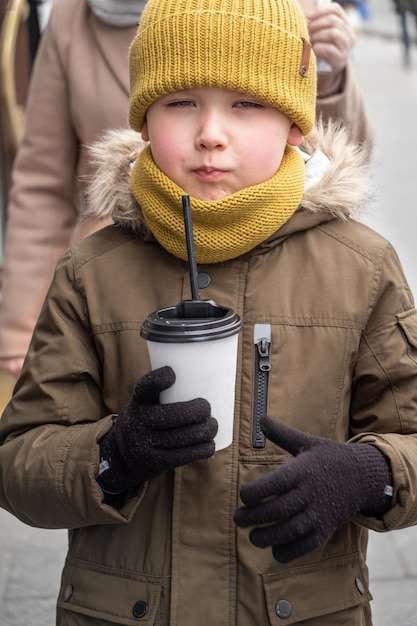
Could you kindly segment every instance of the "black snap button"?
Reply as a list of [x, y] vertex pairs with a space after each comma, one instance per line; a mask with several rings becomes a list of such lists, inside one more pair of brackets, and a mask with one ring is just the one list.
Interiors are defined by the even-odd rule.
[[143, 618], [148, 612], [148, 605], [145, 601], [141, 600], [135, 603], [132, 610], [132, 615], [133, 613], [134, 618], [139, 619]]
[[69, 584], [70, 585], [67, 585], [64, 591], [63, 596], [64, 601], [66, 602], [70, 600], [73, 594], [74, 590], [73, 585]]
[[358, 578], [355, 579], [355, 584], [358, 590], [361, 595], [365, 595], [365, 588], [363, 582]]
[[292, 606], [290, 602], [286, 600], [279, 600], [276, 604], [275, 608], [276, 614], [278, 617], [283, 619], [286, 618], [290, 617], [292, 613]]
[[211, 281], [211, 277], [210, 276], [207, 272], [199, 272], [198, 275], [198, 285], [200, 289], [203, 289], [208, 287]]

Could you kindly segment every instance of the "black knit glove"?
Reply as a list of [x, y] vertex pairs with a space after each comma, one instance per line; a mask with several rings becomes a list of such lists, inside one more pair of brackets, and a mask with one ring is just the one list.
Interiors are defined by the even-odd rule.
[[165, 404], [159, 404], [159, 394], [175, 382], [175, 372], [169, 367], [162, 367], [147, 374], [137, 381], [130, 402], [119, 414], [114, 425], [99, 443], [101, 460], [98, 481], [104, 492], [110, 494], [118, 494], [137, 486], [141, 483], [157, 476], [163, 472], [198, 460], [210, 458], [214, 453], [215, 447], [213, 439], [217, 432], [217, 422], [211, 415], [210, 404], [205, 399], [199, 398], [188, 401]]
[[267, 438], [292, 454], [295, 458], [260, 478], [241, 487], [241, 499], [246, 506], [236, 510], [234, 518], [237, 526], [246, 527], [262, 524], [270, 524], [251, 530], [249, 539], [257, 547], [272, 546], [273, 555], [278, 562], [285, 563], [309, 553], [325, 541], [344, 523], [359, 512], [371, 516], [380, 516], [390, 508], [390, 498], [385, 494], [387, 486], [391, 486], [391, 475], [388, 460], [374, 445], [354, 443], [342, 443], [304, 433], [279, 423], [266, 416], [261, 421], [262, 428]]

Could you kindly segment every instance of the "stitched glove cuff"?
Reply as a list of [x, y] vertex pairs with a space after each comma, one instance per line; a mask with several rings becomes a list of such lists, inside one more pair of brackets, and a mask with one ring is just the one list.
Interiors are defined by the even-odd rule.
[[362, 478], [363, 482], [363, 499], [366, 501], [359, 512], [366, 516], [380, 517], [388, 511], [391, 505], [392, 485], [392, 477], [389, 460], [378, 448], [372, 445], [363, 443], [365, 444], [346, 444], [351, 446], [355, 446], [355, 454], [357, 461], [361, 466], [363, 470]]
[[117, 495], [137, 487], [141, 482], [132, 474], [119, 451], [116, 441], [115, 434], [115, 429], [113, 425], [112, 429], [99, 441], [101, 462], [100, 465], [100, 472], [97, 480], [104, 493], [111, 495]]

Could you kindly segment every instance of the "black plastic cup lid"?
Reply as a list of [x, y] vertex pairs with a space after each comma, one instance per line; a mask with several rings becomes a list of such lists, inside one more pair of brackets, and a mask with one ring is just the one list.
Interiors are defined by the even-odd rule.
[[187, 343], [219, 339], [236, 334], [241, 330], [242, 323], [240, 318], [232, 309], [218, 305], [212, 300], [185, 300], [175, 306], [151, 312], [141, 326], [140, 334], [145, 340], [163, 343]]

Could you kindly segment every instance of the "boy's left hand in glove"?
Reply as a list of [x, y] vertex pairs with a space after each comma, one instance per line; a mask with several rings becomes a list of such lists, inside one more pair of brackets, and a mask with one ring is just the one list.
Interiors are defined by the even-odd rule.
[[384, 488], [391, 485], [391, 474], [388, 458], [373, 445], [361, 443], [343, 443], [315, 436], [293, 429], [265, 416], [261, 421], [262, 428], [267, 438], [296, 457], [257, 480], [242, 486], [240, 494], [245, 506], [235, 511], [234, 520], [239, 527], [263, 525], [250, 531], [250, 540], [257, 547], [272, 547], [273, 555], [278, 562], [285, 563], [309, 553], [325, 541], [344, 523], [359, 512], [369, 516], [380, 516], [391, 507]]

